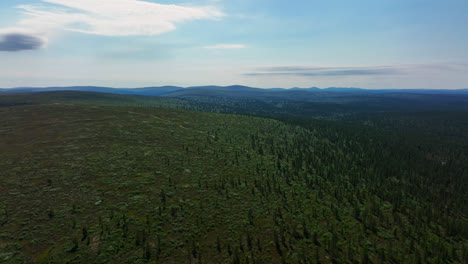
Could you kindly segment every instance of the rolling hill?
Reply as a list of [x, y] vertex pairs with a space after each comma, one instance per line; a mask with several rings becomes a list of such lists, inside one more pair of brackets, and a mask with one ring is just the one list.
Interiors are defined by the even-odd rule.
[[[309, 118], [294, 113], [294, 108], [303, 109], [303, 104], [283, 105], [284, 114], [275, 114], [268, 104], [252, 105], [249, 100], [242, 104], [203, 103], [175, 98], [65, 91], [61, 92], [27, 93], [0, 96], [0, 149], [0, 194], [1, 206], [0, 261], [11, 263], [245, 263], [367, 263], [441, 263], [462, 263], [468, 259], [467, 180], [467, 111], [404, 111], [396, 105], [397, 110], [379, 113], [372, 110], [354, 110], [355, 114], [337, 120]], [[244, 115], [205, 113], [222, 111], [257, 111], [282, 120]], [[344, 109], [325, 108], [321, 110], [336, 115], [357, 107], [348, 104]], [[199, 110], [190, 111], [175, 108]]]

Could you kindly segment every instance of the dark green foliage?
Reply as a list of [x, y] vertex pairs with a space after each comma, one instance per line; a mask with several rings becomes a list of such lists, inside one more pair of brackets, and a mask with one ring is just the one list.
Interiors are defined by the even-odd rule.
[[51, 208], [48, 212], [48, 216], [50, 220], [51, 219], [54, 218], [55, 214], [54, 210], [52, 209]]
[[[468, 255], [467, 187], [468, 168], [466, 112], [373, 113], [360, 111], [338, 121], [336, 111], [332, 120], [298, 119], [296, 115], [276, 117], [283, 121], [258, 117], [194, 112], [171, 109], [120, 106], [47, 104], [0, 107], [0, 167], [1, 208], [0, 261], [11, 263], [64, 263], [68, 262], [107, 263], [373, 263], [464, 263]], [[211, 107], [215, 111], [217, 104], [182, 102], [189, 109]], [[159, 100], [162, 105], [177, 99]], [[92, 100], [84, 96], [82, 102]]]
[[88, 233], [86, 228], [84, 226], [82, 229], [82, 236], [81, 241], [84, 241], [87, 237], [88, 239]]

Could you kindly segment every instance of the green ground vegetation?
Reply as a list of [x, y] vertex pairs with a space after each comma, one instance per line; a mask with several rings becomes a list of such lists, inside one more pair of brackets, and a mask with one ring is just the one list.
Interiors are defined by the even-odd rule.
[[[436, 112], [420, 111], [392, 112], [356, 111], [351, 115], [333, 113], [330, 117], [308, 118], [285, 110], [274, 118], [249, 115], [210, 113], [206, 112], [237, 112], [228, 104], [192, 101], [186, 99], [84, 94], [74, 93], [69, 98], [43, 93], [39, 97], [19, 95], [0, 97], [0, 175], [0, 262], [11, 263], [465, 263], [468, 259], [468, 203], [467, 113], [460, 111]], [[258, 106], [259, 112], [265, 113], [266, 104]], [[249, 108], [237, 106], [247, 114]]]

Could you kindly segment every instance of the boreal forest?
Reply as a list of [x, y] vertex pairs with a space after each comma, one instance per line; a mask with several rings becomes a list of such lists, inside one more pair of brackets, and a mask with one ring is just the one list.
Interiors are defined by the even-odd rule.
[[239, 264], [276, 263], [468, 263], [468, 93], [463, 90], [449, 92], [327, 89], [323, 90], [264, 90], [238, 86], [227, 87], [197, 87], [186, 89], [175, 87], [150, 88], [139, 91], [90, 88], [30, 90], [1, 90], [0, 98], [0, 263], [228, 263]]

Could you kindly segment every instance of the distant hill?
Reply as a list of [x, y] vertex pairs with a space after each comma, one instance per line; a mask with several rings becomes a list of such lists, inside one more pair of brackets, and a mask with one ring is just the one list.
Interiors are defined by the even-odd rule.
[[72, 86], [70, 87], [46, 87], [42, 88], [28, 87], [22, 87], [7, 89], [0, 89], [1, 91], [8, 92], [34, 92], [57, 91], [76, 91], [99, 92], [103, 93], [126, 94], [138, 95], [155, 96], [159, 96], [173, 92], [184, 88], [181, 87], [173, 86], [151, 87], [137, 88], [114, 88], [108, 87], [86, 86]]
[[282, 101], [311, 102], [318, 103], [357, 104], [373, 105], [379, 107], [385, 105], [395, 105], [394, 100], [398, 100], [398, 105], [412, 105], [415, 103], [424, 107], [429, 106], [431, 107], [449, 105], [454, 105], [461, 107], [468, 102], [468, 89], [450, 90], [408, 89], [390, 89], [372, 90], [357, 88], [347, 88], [333, 87], [322, 89], [316, 87], [304, 88], [296, 88], [287, 89], [281, 88], [263, 89], [239, 85], [225, 86], [202, 86], [186, 87], [170, 86], [135, 88], [118, 88], [91, 86], [53, 87], [38, 88], [30, 87], [22, 87], [7, 89], [0, 89], [2, 95], [9, 94], [16, 94], [42, 92], [65, 91], [95, 92], [102, 93], [111, 94], [167, 97], [195, 101], [202, 103], [211, 103], [215, 98], [228, 101], [250, 99], [270, 103]]
[[277, 93], [307, 92], [320, 93], [350, 93], [373, 94], [403, 93], [424, 94], [468, 94], [468, 89], [447, 90], [445, 89], [367, 89], [348, 87], [338, 87], [320, 88], [316, 87], [304, 88], [300, 88], [296, 87], [288, 89], [284, 88], [273, 88], [265, 89], [239, 85], [223, 86], [218, 86], [211, 85], [207, 86], [194, 86], [190, 87], [168, 86], [153, 87], [133, 88], [119, 88], [92, 86], [47, 87], [20, 87], [5, 89], [0, 89], [0, 92], [31, 92], [54, 91], [78, 91], [99, 92], [121, 94], [146, 95], [151, 96], [159, 96], [166, 95], [170, 96], [187, 95], [192, 95], [196, 94], [203, 95], [207, 93], [211, 95], [254, 96], [263, 95], [269, 95]]

